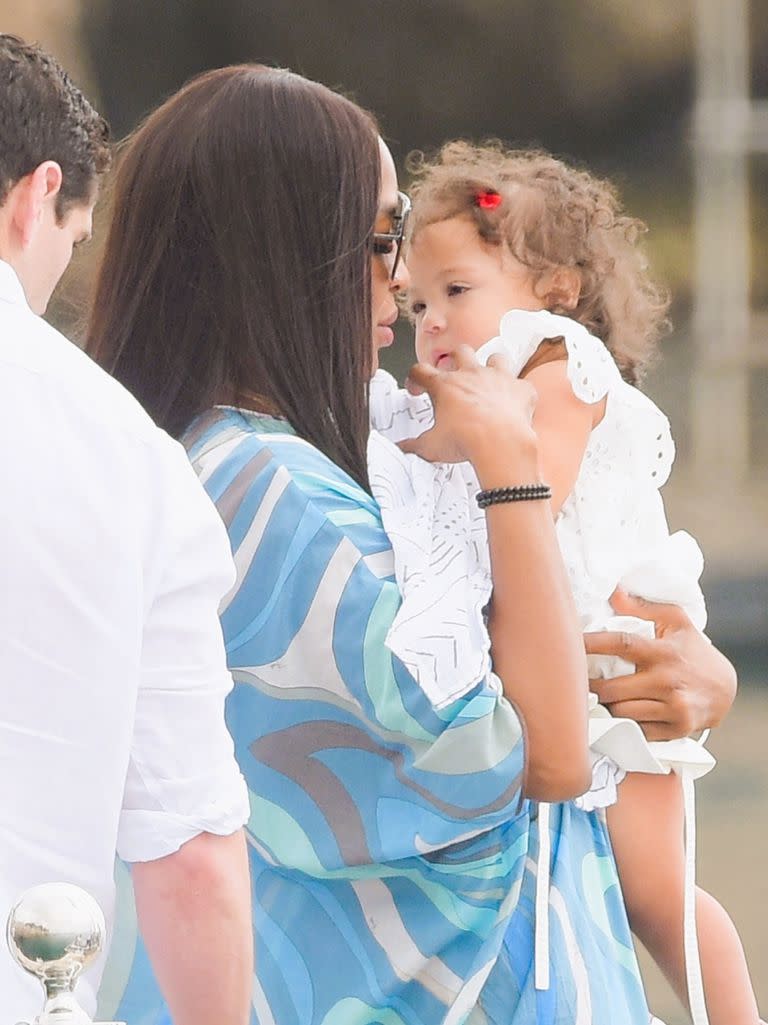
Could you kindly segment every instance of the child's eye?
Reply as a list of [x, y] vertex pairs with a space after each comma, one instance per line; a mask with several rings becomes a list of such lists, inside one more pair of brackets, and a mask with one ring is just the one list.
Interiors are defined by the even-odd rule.
[[447, 288], [447, 293], [449, 297], [460, 295], [468, 291], [468, 286], [461, 285], [457, 284], [450, 284]]
[[420, 301], [413, 301], [410, 305], [410, 315], [416, 317], [423, 313], [426, 307], [424, 302]]

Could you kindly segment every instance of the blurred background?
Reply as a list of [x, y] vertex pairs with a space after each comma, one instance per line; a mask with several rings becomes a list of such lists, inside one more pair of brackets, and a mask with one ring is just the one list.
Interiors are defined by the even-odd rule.
[[[402, 169], [407, 152], [461, 136], [539, 145], [615, 179], [631, 213], [649, 222], [647, 249], [658, 276], [674, 293], [674, 328], [646, 388], [670, 415], [679, 458], [665, 495], [672, 527], [685, 527], [699, 539], [707, 557], [704, 585], [710, 609], [709, 634], [738, 666], [742, 687], [735, 709], [710, 743], [721, 764], [699, 787], [700, 880], [727, 905], [742, 932], [764, 1016], [768, 1014], [768, 756], [768, 275], [768, 0], [578, 0], [258, 0], [0, 0], [0, 28], [38, 41], [55, 53], [109, 119], [118, 138], [190, 75], [212, 66], [255, 59], [285, 66], [342, 90], [375, 113]], [[98, 249], [98, 241], [74, 263], [48, 316], [76, 338], [81, 307]], [[644, 964], [653, 1009], [671, 1025], [687, 1020], [647, 959]], [[386, 367], [401, 378], [412, 358], [407, 326], [402, 326], [396, 345], [386, 353]]]

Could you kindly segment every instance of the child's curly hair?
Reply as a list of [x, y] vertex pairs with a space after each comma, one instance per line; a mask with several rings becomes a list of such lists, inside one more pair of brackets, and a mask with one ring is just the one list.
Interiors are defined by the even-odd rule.
[[[615, 187], [540, 150], [509, 150], [496, 141], [478, 147], [464, 140], [444, 144], [433, 161], [418, 152], [410, 155], [407, 167], [415, 177], [411, 188], [413, 207], [409, 237], [412, 242], [424, 226], [460, 215], [472, 217], [480, 237], [490, 245], [506, 244], [514, 257], [534, 272], [536, 282], [547, 271], [561, 266], [579, 270], [580, 288], [576, 307], [566, 309], [554, 302], [550, 310], [573, 317], [606, 344], [628, 382], [637, 384], [654, 356], [659, 338], [668, 328], [669, 295], [651, 280], [643, 253], [637, 243], [647, 226], [641, 221], [624, 215]], [[478, 192], [498, 192], [502, 200], [496, 209], [481, 208], [477, 203]]]

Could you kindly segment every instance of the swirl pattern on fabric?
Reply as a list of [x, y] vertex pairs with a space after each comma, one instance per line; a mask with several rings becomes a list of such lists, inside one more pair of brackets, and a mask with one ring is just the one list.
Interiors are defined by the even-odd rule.
[[[552, 989], [537, 996], [533, 986], [533, 908], [537, 846], [537, 806], [522, 798], [525, 765], [522, 727], [514, 710], [487, 678], [449, 706], [437, 708], [384, 643], [400, 604], [389, 543], [375, 501], [313, 447], [293, 436], [284, 422], [221, 408], [199, 419], [185, 438], [191, 460], [226, 522], [238, 570], [237, 583], [222, 605], [222, 622], [234, 684], [226, 717], [250, 792], [249, 846], [256, 959], [251, 1025], [458, 1025], [463, 1022], [520, 1025], [524, 1022], [647, 1025], [647, 1011], [605, 828], [600, 818], [566, 806], [552, 808]], [[122, 1018], [132, 1025], [159, 1025], [168, 1021], [128, 906], [117, 917], [122, 933], [112, 955], [116, 993], [103, 991], [100, 1014]], [[132, 960], [126, 983], [125, 957]]]

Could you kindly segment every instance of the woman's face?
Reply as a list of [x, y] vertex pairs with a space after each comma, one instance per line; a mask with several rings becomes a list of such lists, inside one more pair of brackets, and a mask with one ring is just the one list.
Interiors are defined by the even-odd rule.
[[[374, 254], [372, 261], [372, 303], [374, 370], [378, 369], [378, 349], [391, 345], [394, 339], [393, 325], [398, 315], [398, 310], [394, 297], [395, 293], [408, 288], [409, 276], [404, 261], [400, 259], [394, 279], [390, 278], [389, 264], [385, 258]], [[392, 230], [392, 215], [397, 210], [398, 196], [397, 176], [392, 155], [380, 138], [381, 170], [381, 191], [375, 231], [386, 232]]]

